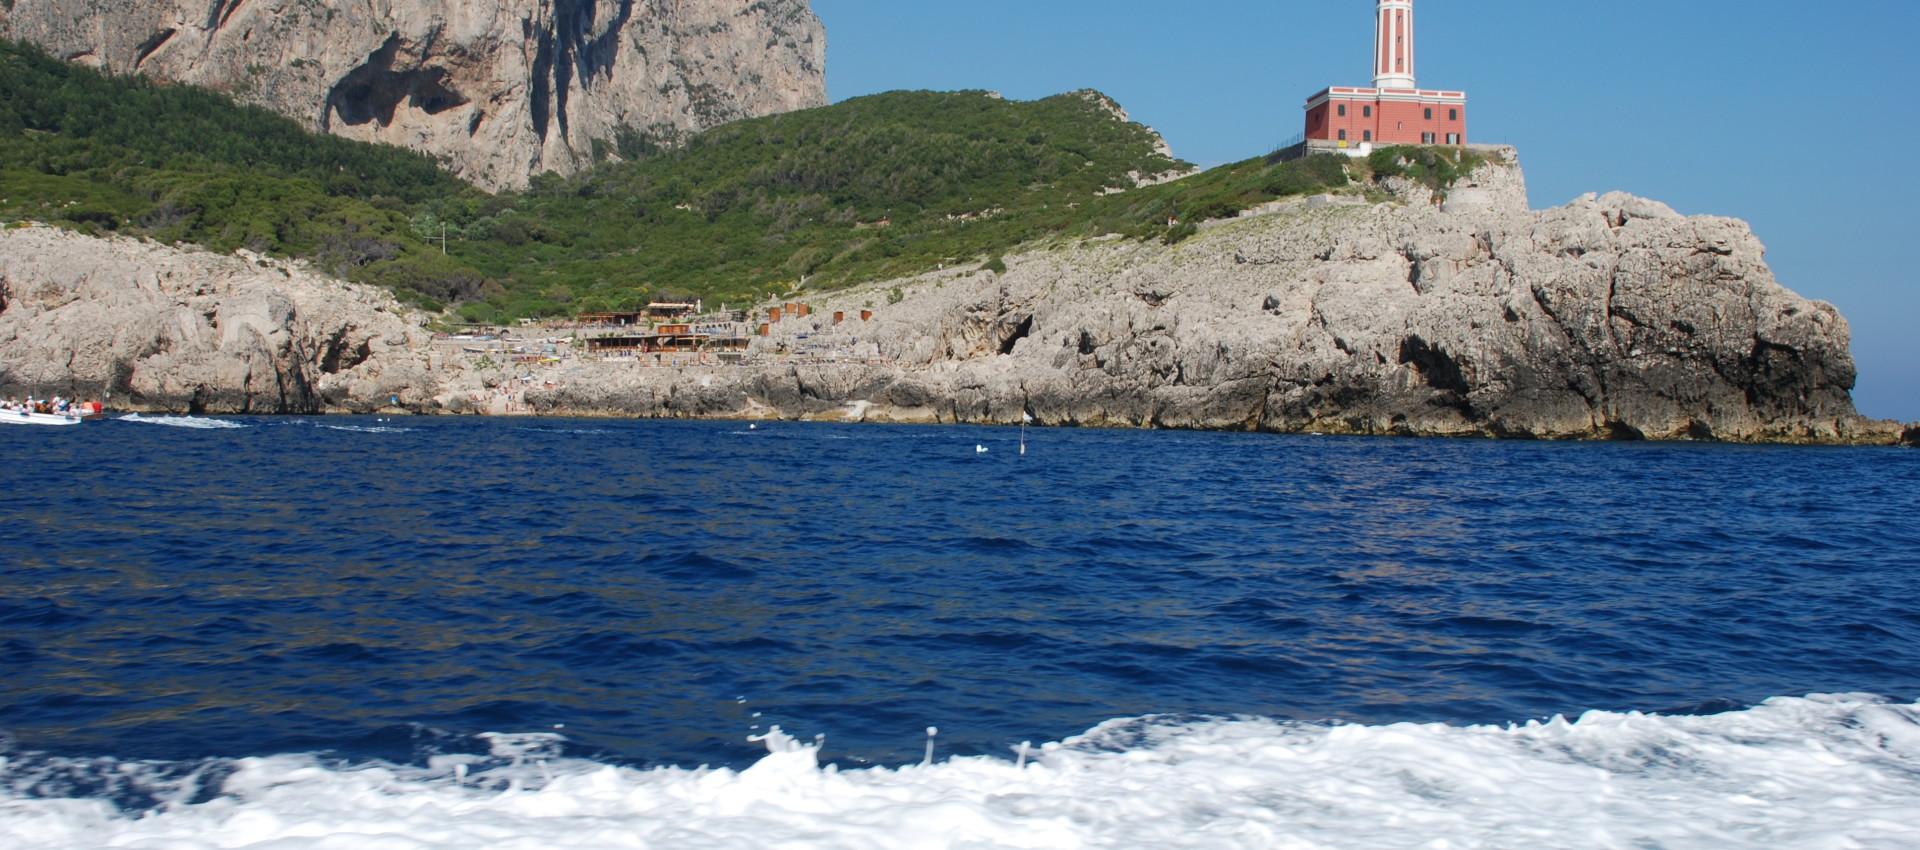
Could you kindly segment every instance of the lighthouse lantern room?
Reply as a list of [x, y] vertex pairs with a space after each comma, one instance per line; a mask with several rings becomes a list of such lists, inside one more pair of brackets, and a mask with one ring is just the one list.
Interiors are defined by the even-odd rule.
[[1460, 91], [1424, 90], [1417, 87], [1415, 73], [1415, 34], [1413, 0], [1376, 0], [1373, 87], [1330, 87], [1310, 97], [1306, 104], [1306, 140], [1365, 144], [1426, 144], [1465, 145], [1466, 95]]

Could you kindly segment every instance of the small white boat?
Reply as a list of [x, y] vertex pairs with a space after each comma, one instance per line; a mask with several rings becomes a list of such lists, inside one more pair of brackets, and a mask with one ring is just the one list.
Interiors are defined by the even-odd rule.
[[84, 417], [78, 412], [67, 414], [52, 414], [7, 410], [0, 410], [0, 423], [9, 424], [62, 426], [79, 425], [84, 422]]

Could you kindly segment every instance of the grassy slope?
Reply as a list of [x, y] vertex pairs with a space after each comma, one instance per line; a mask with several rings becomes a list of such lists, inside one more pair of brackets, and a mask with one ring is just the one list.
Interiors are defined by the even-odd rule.
[[[941, 264], [983, 262], [1033, 240], [1117, 233], [1176, 240], [1191, 232], [1190, 223], [1281, 197], [1347, 185], [1342, 159], [1318, 157], [1278, 166], [1252, 159], [1161, 186], [1134, 189], [1130, 173], [1158, 174], [1186, 166], [1162, 155], [1150, 130], [1116, 119], [1106, 98], [1090, 91], [1019, 103], [980, 92], [894, 92], [801, 112], [737, 122], [694, 137], [678, 148], [623, 145], [629, 157], [566, 178], [543, 174], [527, 192], [489, 195], [446, 175], [420, 154], [305, 133], [291, 121], [198, 89], [109, 76], [54, 60], [34, 49], [0, 42], [0, 217], [51, 220], [84, 230], [126, 232], [227, 250], [242, 246], [315, 260], [347, 276], [387, 286], [430, 305], [458, 303], [469, 318], [490, 319], [628, 306], [665, 293], [739, 302], [807, 279], [810, 289], [910, 274]], [[447, 257], [437, 243], [443, 229], [450, 236]]]
[[473, 297], [481, 291], [481, 277], [431, 252], [401, 212], [411, 204], [476, 192], [419, 154], [307, 133], [293, 121], [254, 107], [239, 107], [223, 95], [191, 87], [158, 85], [140, 78], [109, 77], [53, 59], [37, 49], [0, 41], [0, 217], [51, 221], [91, 232], [118, 231], [227, 251], [239, 247], [318, 260], [344, 276], [379, 283], [410, 282], [413, 289], [438, 298]]

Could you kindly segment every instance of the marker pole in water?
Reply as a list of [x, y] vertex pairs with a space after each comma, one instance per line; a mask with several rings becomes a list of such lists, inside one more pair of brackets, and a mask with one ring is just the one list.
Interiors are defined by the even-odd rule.
[[1020, 455], [1026, 454], [1026, 443], [1025, 439], [1027, 426], [1032, 422], [1032, 418], [1030, 414], [1023, 411], [1023, 419], [1021, 431], [1020, 446]]
[[926, 728], [928, 739], [926, 744], [925, 755], [923, 761], [923, 765], [931, 765], [933, 758], [935, 742], [935, 738], [937, 735], [937, 727], [931, 726]]

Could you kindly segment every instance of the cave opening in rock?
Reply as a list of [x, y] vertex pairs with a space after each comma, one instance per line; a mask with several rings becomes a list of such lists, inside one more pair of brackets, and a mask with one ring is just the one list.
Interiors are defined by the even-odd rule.
[[349, 126], [359, 126], [376, 122], [383, 127], [393, 124], [396, 111], [402, 104], [435, 115], [466, 105], [470, 100], [450, 85], [450, 75], [445, 68], [427, 67], [396, 70], [394, 66], [399, 46], [398, 35], [392, 36], [361, 65], [346, 75], [332, 88], [327, 100], [329, 129], [334, 116]]
[[1018, 341], [1030, 335], [1034, 322], [1033, 316], [1028, 316], [1020, 323], [999, 347], [999, 355], [1011, 355]]
[[1444, 350], [1429, 343], [1417, 334], [1403, 339], [1398, 358], [1399, 364], [1412, 366], [1427, 384], [1439, 390], [1448, 390], [1464, 393], [1469, 390], [1468, 383], [1458, 362]]

